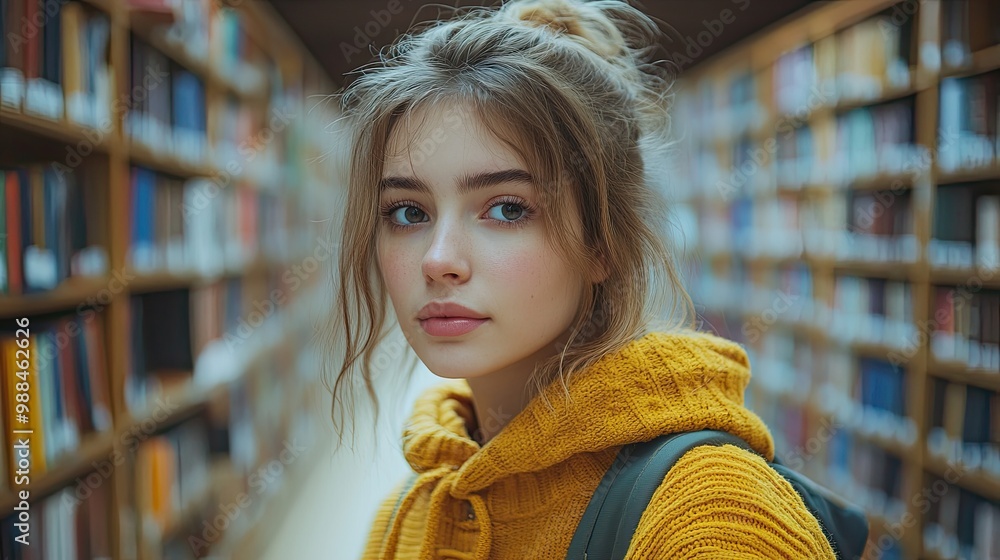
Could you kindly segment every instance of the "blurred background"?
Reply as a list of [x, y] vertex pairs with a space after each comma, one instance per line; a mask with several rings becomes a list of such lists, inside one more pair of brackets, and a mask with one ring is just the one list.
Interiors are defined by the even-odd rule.
[[[332, 454], [331, 398], [320, 378], [318, 357], [331, 350], [318, 337], [317, 322], [331, 310], [330, 271], [336, 261], [347, 147], [335, 139], [333, 94], [351, 71], [415, 22], [448, 16], [447, 5], [420, 0], [0, 0], [0, 344], [3, 446], [0, 450], [0, 539], [4, 559], [358, 558], [378, 502], [407, 470], [399, 447], [406, 406], [393, 408], [377, 429], [379, 446], [357, 455]], [[675, 70], [674, 151], [662, 170], [675, 221], [672, 228], [702, 328], [745, 345], [755, 374], [745, 399], [775, 433], [779, 459], [864, 507], [873, 522], [868, 558], [1000, 558], [1000, 4], [987, 0], [809, 2], [804, 0], [647, 0], [641, 7], [668, 25], [661, 55]], [[375, 364], [391, 383], [401, 363], [403, 340], [390, 341]], [[421, 369], [402, 403], [438, 378]], [[15, 541], [30, 528], [30, 547]]]

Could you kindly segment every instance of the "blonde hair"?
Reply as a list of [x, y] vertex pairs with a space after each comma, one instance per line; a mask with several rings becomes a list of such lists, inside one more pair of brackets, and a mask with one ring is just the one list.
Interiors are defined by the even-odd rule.
[[[667, 206], [653, 185], [643, 155], [668, 145], [670, 84], [669, 73], [651, 60], [660, 33], [655, 23], [638, 9], [618, 0], [513, 0], [496, 9], [474, 8], [460, 16], [406, 33], [381, 53], [375, 62], [359, 69], [355, 80], [337, 96], [353, 133], [343, 240], [337, 271], [336, 312], [331, 321], [330, 339], [344, 344], [342, 362], [333, 364], [323, 379], [334, 395], [333, 411], [353, 417], [353, 399], [345, 399], [358, 374], [378, 416], [378, 401], [372, 379], [372, 358], [387, 333], [387, 298], [376, 260], [379, 186], [390, 133], [399, 120], [421, 108], [444, 101], [467, 103], [486, 127], [521, 156], [542, 195], [544, 220], [556, 246], [584, 277], [596, 267], [605, 267], [606, 279], [588, 286], [567, 340], [558, 341], [559, 353], [536, 368], [532, 384], [536, 392], [558, 378], [566, 385], [567, 377], [647, 332], [655, 322], [660, 330], [692, 327], [694, 307], [683, 286], [661, 225], [667, 218]], [[582, 221], [582, 239], [570, 225]]]

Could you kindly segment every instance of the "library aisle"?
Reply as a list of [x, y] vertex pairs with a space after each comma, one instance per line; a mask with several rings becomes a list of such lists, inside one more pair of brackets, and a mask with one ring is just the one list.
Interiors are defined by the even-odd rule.
[[[352, 560], [360, 557], [370, 528], [370, 522], [382, 500], [411, 470], [404, 460], [398, 441], [403, 427], [403, 417], [398, 414], [385, 421], [377, 436], [381, 442], [376, 452], [353, 456], [346, 453], [334, 453], [332, 445], [322, 451], [294, 495], [278, 526], [272, 527], [261, 560], [284, 560], [288, 558], [339, 560]], [[403, 402], [411, 402], [422, 389], [441, 380], [422, 367], [415, 376]]]

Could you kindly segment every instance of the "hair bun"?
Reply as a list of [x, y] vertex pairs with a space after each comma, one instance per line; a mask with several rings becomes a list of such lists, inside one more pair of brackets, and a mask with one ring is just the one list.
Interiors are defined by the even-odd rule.
[[580, 1], [568, 0], [527, 0], [511, 2], [504, 6], [514, 18], [532, 25], [549, 28], [558, 34], [563, 34], [575, 37], [596, 53], [607, 59], [622, 56], [626, 50], [626, 41], [616, 25], [597, 7]]

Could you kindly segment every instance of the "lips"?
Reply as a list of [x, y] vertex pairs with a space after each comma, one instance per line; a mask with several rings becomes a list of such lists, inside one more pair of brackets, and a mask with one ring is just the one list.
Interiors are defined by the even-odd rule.
[[488, 319], [454, 318], [430, 318], [420, 321], [421, 327], [429, 334], [433, 336], [441, 336], [445, 337], [460, 336], [469, 333], [488, 321]]
[[451, 337], [464, 335], [474, 330], [490, 319], [485, 315], [458, 304], [449, 302], [432, 302], [422, 308], [418, 314], [417, 318], [422, 328], [431, 336]]

